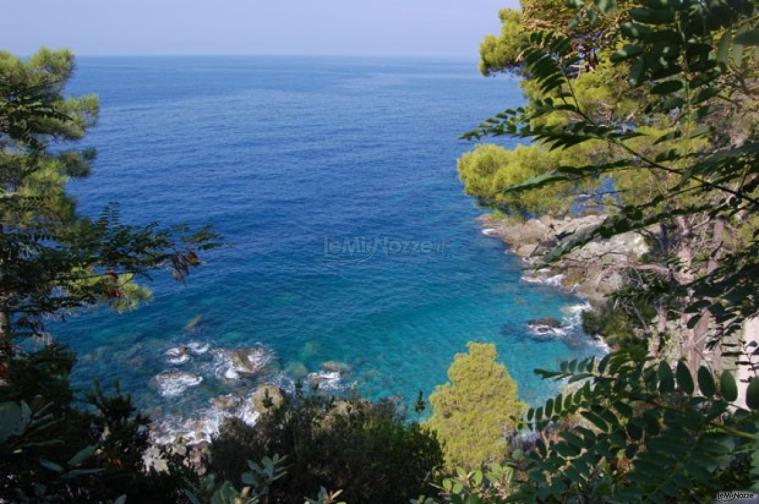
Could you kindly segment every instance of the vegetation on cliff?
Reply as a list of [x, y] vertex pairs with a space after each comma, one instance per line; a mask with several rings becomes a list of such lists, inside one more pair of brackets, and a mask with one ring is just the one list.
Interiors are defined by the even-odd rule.
[[[563, 363], [558, 371], [538, 370], [541, 376], [578, 385], [528, 412], [523, 423], [536, 429], [540, 436], [524, 457], [511, 457], [508, 484], [481, 471], [463, 472], [443, 483], [446, 502], [675, 502], [708, 500], [724, 488], [759, 489], [756, 467], [759, 384], [750, 362], [758, 342], [740, 330], [757, 314], [757, 202], [756, 95], [757, 20], [754, 2], [578, 1], [567, 2], [523, 2], [523, 11], [502, 11], [504, 26], [501, 37], [488, 37], [482, 45], [482, 71], [487, 73], [513, 69], [523, 75], [527, 106], [502, 112], [486, 121], [466, 138], [510, 135], [532, 140], [530, 147], [548, 156], [522, 156], [522, 165], [489, 166], [478, 171], [476, 161], [461, 159], [462, 177], [470, 193], [507, 214], [509, 199], [560, 188], [559, 200], [570, 198], [576, 205], [596, 198], [609, 214], [602, 223], [570, 237], [544, 257], [550, 263], [591, 242], [635, 230], [647, 237], [651, 250], [636, 264], [625, 265], [627, 279], [598, 317], [586, 319], [586, 326], [603, 333], [612, 330], [619, 349], [600, 360]], [[493, 190], [501, 171], [518, 171], [513, 186]]]
[[208, 470], [225, 479], [239, 485], [247, 484], [242, 475], [247, 471], [249, 459], [255, 461], [274, 454], [284, 457], [285, 475], [268, 489], [271, 502], [302, 502], [304, 496], [316, 495], [321, 487], [341, 491], [340, 498], [348, 502], [402, 502], [428, 491], [443, 463], [443, 456], [435, 435], [426, 427], [410, 421], [396, 402], [389, 400], [372, 403], [356, 398], [338, 399], [319, 393], [308, 393], [301, 390], [278, 406], [272, 405], [252, 427], [239, 420], [228, 421], [211, 447]]
[[469, 343], [467, 353], [458, 353], [448, 371], [448, 382], [438, 386], [428, 399], [433, 412], [426, 424], [438, 435], [443, 446], [446, 462], [451, 469], [460, 466], [470, 469], [479, 467], [484, 463], [502, 462], [509, 454], [510, 446], [506, 434], [515, 429], [516, 419], [527, 409], [526, 405], [518, 400], [517, 384], [509, 375], [504, 365], [498, 362], [495, 344]]
[[611, 303], [629, 310], [647, 298], [656, 312], [649, 320], [656, 336], [650, 339], [652, 354], [672, 359], [684, 356], [694, 372], [704, 353], [720, 370], [722, 345], [755, 311], [756, 203], [756, 70], [753, 3], [749, 2], [523, 2], [523, 11], [504, 11], [501, 37], [488, 37], [482, 45], [482, 72], [514, 71], [520, 74], [528, 105], [493, 116], [466, 138], [509, 135], [533, 141], [510, 151], [498, 146], [480, 146], [459, 161], [459, 171], [469, 193], [508, 215], [564, 215], [569, 208], [600, 204], [609, 217], [604, 224], [570, 238], [549, 262], [592, 240], [604, 240], [632, 230], [646, 237], [651, 249], [645, 257], [624, 267], [627, 286], [634, 287], [639, 296], [617, 296]]

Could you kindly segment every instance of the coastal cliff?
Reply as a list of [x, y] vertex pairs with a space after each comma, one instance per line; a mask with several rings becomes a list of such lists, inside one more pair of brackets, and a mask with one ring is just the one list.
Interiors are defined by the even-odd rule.
[[598, 241], [593, 241], [573, 251], [558, 261], [547, 263], [543, 259], [554, 248], [568, 242], [579, 233], [601, 224], [606, 216], [602, 214], [595, 214], [559, 219], [546, 216], [522, 221], [516, 221], [488, 213], [479, 219], [484, 228], [483, 233], [488, 236], [500, 238], [514, 254], [521, 258], [528, 272], [523, 278], [527, 282], [551, 284], [576, 294], [595, 305], [602, 303], [608, 295], [621, 287], [623, 283], [623, 272], [627, 266], [639, 260], [649, 250], [644, 237], [633, 231]]

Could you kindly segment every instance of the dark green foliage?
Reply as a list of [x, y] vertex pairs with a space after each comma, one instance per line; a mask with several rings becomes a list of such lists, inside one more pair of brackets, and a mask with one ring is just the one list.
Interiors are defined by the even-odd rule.
[[78, 215], [75, 200], [65, 191], [69, 180], [87, 176], [95, 159], [95, 150], [75, 145], [97, 121], [98, 101], [95, 96], [67, 97], [64, 89], [74, 70], [72, 53], [43, 49], [24, 60], [0, 51], [0, 434], [0, 500], [11, 502], [108, 502], [126, 499], [137, 502], [178, 501], [185, 477], [191, 479], [193, 474], [173, 456], [166, 455], [167, 472], [155, 473], [143, 468], [143, 455], [148, 447], [148, 419], [136, 412], [129, 397], [121, 394], [117, 387], [114, 396], [105, 396], [97, 385], [78, 408], [68, 380], [75, 356], [53, 344], [35, 353], [24, 353], [20, 338], [45, 335], [44, 320], [61, 317], [82, 306], [104, 303], [118, 310], [130, 309], [149, 297], [149, 291], [136, 283], [159, 268], [168, 268], [178, 280], [184, 280], [191, 268], [201, 264], [197, 252], [215, 246], [213, 234], [205, 228], [192, 233], [185, 225], [162, 229], [155, 224], [136, 226], [120, 223], [117, 205], [105, 209], [96, 220]]
[[638, 297], [632, 299], [628, 297], [629, 292], [623, 289], [611, 299], [595, 310], [582, 312], [581, 316], [583, 331], [588, 334], [598, 337], [602, 337], [612, 348], [626, 348], [637, 347], [643, 350], [647, 349], [647, 341], [644, 336], [655, 314], [654, 308]]
[[317, 495], [322, 487], [343, 490], [339, 497], [347, 502], [378, 503], [400, 503], [429, 490], [429, 484], [433, 471], [443, 464], [442, 453], [434, 435], [416, 423], [407, 423], [394, 403], [387, 401], [373, 404], [355, 399], [337, 400], [319, 395], [299, 395], [263, 415], [252, 428], [237, 420], [228, 421], [211, 447], [209, 470], [222, 479], [230, 480], [235, 485], [246, 484], [241, 475], [249, 468], [247, 460], [257, 460], [276, 454], [285, 457], [287, 474], [269, 487], [271, 502], [295, 503], [302, 504], [303, 496]]
[[88, 219], [77, 214], [75, 200], [65, 192], [68, 180], [88, 176], [96, 154], [91, 148], [77, 149], [72, 142], [80, 140], [97, 120], [98, 102], [95, 96], [64, 97], [64, 88], [73, 71], [73, 55], [68, 51], [51, 51], [44, 49], [24, 61], [0, 51], [0, 377], [4, 360], [12, 352], [11, 338], [43, 333], [43, 318], [86, 305], [104, 302], [119, 310], [131, 309], [150, 293], [135, 282], [158, 268], [169, 268], [177, 279], [184, 280], [191, 268], [200, 264], [197, 252], [214, 246], [214, 235], [206, 228], [191, 232], [184, 226], [163, 229], [154, 224], [136, 226], [121, 224], [116, 206], [106, 209], [98, 219]]
[[[539, 441], [538, 446], [519, 467], [529, 477], [512, 496], [515, 500], [561, 501], [572, 495], [595, 502], [608, 500], [630, 502], [690, 501], [722, 489], [718, 482], [727, 480], [749, 482], [747, 455], [757, 436], [756, 415], [746, 410], [732, 409], [735, 382], [730, 373], [723, 371], [721, 382], [726, 385], [719, 395], [709, 399], [694, 393], [694, 378], [686, 366], [679, 362], [675, 372], [665, 363], [657, 363], [627, 352], [608, 354], [600, 363], [590, 359], [565, 366], [558, 372], [537, 371], [547, 379], [590, 380], [572, 395], [564, 398], [562, 411], [549, 416], [535, 415], [537, 428], [542, 428], [564, 417], [580, 415], [592, 428], [579, 426], [546, 443]], [[701, 369], [699, 376], [712, 375], [705, 367]]]
[[75, 361], [75, 357], [73, 353], [55, 344], [46, 347], [36, 352], [12, 358], [8, 365], [6, 373], [7, 379], [7, 385], [0, 388], [0, 401], [9, 401], [18, 402], [39, 396], [44, 397], [55, 398], [55, 403], [51, 406], [57, 410], [61, 408], [65, 409], [73, 400], [73, 396], [68, 379], [71, 370]]
[[[12, 502], [111, 502], [124, 495], [131, 501], [144, 502], [164, 500], [168, 502], [178, 501], [186, 480], [194, 478], [193, 474], [176, 459], [167, 455], [169, 471], [160, 473], [144, 470], [143, 455], [148, 446], [148, 419], [136, 412], [129, 397], [121, 394], [117, 387], [114, 395], [105, 395], [98, 386], [89, 394], [83, 409], [72, 406], [73, 395], [68, 386], [68, 373], [73, 363], [72, 355], [59, 347], [49, 347], [38, 353], [14, 357], [9, 364], [10, 385], [0, 388], [0, 475], [0, 498]], [[49, 390], [40, 384], [50, 384]]]
[[[264, 457], [260, 464], [252, 461], [247, 461], [248, 469], [239, 476], [244, 486], [239, 490], [228, 480], [218, 483], [215, 474], [210, 474], [202, 478], [196, 484], [188, 483], [188, 487], [184, 489], [184, 494], [192, 504], [198, 504], [207, 502], [211, 504], [269, 504], [270, 500], [270, 488], [272, 484], [286, 475], [285, 458], [275, 455], [271, 457]], [[331, 501], [318, 500], [314, 504], [331, 504]]]

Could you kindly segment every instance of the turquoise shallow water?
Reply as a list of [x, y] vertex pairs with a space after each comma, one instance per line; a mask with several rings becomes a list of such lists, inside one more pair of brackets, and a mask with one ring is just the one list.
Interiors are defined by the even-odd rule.
[[[481, 78], [473, 61], [268, 57], [81, 58], [69, 93], [95, 92], [101, 96], [101, 121], [85, 142], [98, 148], [99, 158], [93, 176], [71, 187], [80, 198], [82, 211], [93, 215], [108, 202], [119, 200], [124, 221], [211, 223], [224, 235], [225, 246], [206, 255], [207, 265], [191, 275], [187, 287], [159, 274], [154, 284], [155, 301], [134, 312], [121, 315], [94, 309], [52, 326], [59, 338], [80, 353], [74, 381], [82, 387], [96, 377], [105, 382], [119, 380], [144, 408], [184, 414], [222, 392], [244, 393], [261, 380], [285, 380], [282, 369], [316, 372], [324, 361], [343, 361], [352, 369], [341, 379], [373, 397], [399, 394], [409, 400], [443, 382], [450, 360], [471, 340], [495, 342], [504, 362], [519, 384], [522, 398], [533, 403], [552, 392], [552, 386], [537, 379], [532, 370], [599, 350], [575, 328], [564, 338], [534, 340], [525, 328], [528, 319], [545, 316], [563, 317], [562, 308], [581, 302], [552, 288], [522, 282], [520, 264], [497, 240], [484, 236], [475, 218], [483, 212], [464, 192], [455, 172], [456, 157], [473, 146], [456, 137], [496, 111], [521, 104], [521, 93], [515, 80]], [[192, 341], [208, 343], [212, 349], [263, 346], [273, 357], [262, 376], [232, 380], [216, 375], [211, 351], [178, 366], [168, 365], [164, 353], [170, 347]], [[169, 399], [148, 384], [155, 374], [168, 369], [190, 370], [204, 381]], [[182, 331], [188, 321], [200, 315], [203, 319], [191, 335]]]

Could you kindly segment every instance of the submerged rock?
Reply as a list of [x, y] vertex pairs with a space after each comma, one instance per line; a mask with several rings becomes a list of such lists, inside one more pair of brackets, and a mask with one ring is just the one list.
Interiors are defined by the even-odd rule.
[[315, 355], [320, 351], [321, 347], [321, 343], [317, 341], [309, 341], [304, 344], [302, 349], [300, 353], [301, 358], [305, 360]]
[[182, 332], [188, 333], [195, 332], [203, 322], [203, 315], [197, 315], [188, 321], [184, 327]]
[[187, 388], [195, 386], [202, 382], [203, 378], [190, 372], [182, 371], [167, 371], [156, 375], [150, 380], [150, 385], [157, 389], [160, 394], [165, 397], [175, 397], [181, 395]]
[[351, 366], [345, 362], [337, 361], [326, 361], [321, 364], [321, 369], [328, 372], [347, 373], [351, 371]]
[[543, 317], [545, 318], [533, 319], [528, 321], [528, 326], [544, 326], [550, 328], [558, 328], [562, 327], [562, 322], [555, 318], [551, 317]]
[[295, 379], [302, 379], [308, 375], [308, 370], [302, 362], [295, 361], [293, 362], [289, 362], [285, 367], [285, 373]]

